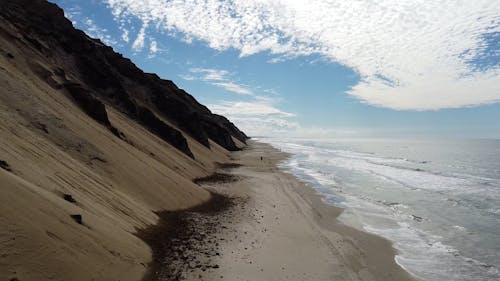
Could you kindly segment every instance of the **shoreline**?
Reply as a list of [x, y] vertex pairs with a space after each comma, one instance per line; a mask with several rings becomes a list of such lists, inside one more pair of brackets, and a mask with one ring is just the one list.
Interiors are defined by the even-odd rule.
[[[162, 261], [154, 260], [148, 267], [148, 273], [143, 280], [341, 280], [361, 280], [365, 281], [378, 280], [418, 280], [396, 263], [395, 258], [396, 252], [389, 240], [345, 225], [338, 221], [337, 217], [342, 213], [342, 209], [323, 202], [321, 195], [294, 176], [278, 168], [277, 164], [288, 157], [287, 153], [281, 152], [268, 144], [249, 141], [249, 146], [242, 151], [233, 153], [229, 163], [222, 164], [215, 177], [209, 177], [205, 180], [197, 179], [198, 183], [210, 191], [231, 201], [223, 206], [208, 202], [209, 211], [198, 208], [174, 212], [189, 218], [184, 226], [174, 222], [178, 233], [183, 228], [191, 229], [187, 236], [181, 236], [183, 242], [174, 247], [178, 250], [163, 254]], [[152, 277], [150, 269], [157, 270], [163, 264], [175, 264], [182, 270]], [[179, 237], [153, 235], [152, 237], [169, 241], [179, 241]], [[160, 223], [145, 230], [169, 224], [162, 221], [169, 216], [160, 216]], [[150, 241], [148, 242], [157, 258], [159, 247]], [[201, 232], [204, 237], [197, 236]]]

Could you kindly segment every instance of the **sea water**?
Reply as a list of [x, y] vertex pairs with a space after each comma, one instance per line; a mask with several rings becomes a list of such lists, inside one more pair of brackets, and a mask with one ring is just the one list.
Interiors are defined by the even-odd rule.
[[258, 140], [269, 143], [281, 150], [293, 154], [281, 166], [309, 184], [323, 195], [326, 202], [346, 209], [339, 218], [344, 223], [384, 237], [392, 241], [397, 253], [396, 262], [408, 271], [422, 279], [431, 281], [454, 280], [500, 280], [500, 140], [420, 140], [376, 139], [322, 140], [259, 138]]

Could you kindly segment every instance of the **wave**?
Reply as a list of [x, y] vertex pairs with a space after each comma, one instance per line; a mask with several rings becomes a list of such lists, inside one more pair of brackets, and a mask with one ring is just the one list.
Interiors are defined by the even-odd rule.
[[[340, 217], [344, 222], [390, 239], [398, 251], [396, 261], [411, 272], [428, 280], [500, 280], [499, 266], [469, 257], [456, 248], [444, 243], [456, 235], [465, 239], [477, 229], [470, 231], [467, 226], [454, 222], [461, 213], [451, 210], [437, 216], [433, 212], [440, 212], [440, 203], [463, 212], [472, 212], [475, 216], [493, 215], [483, 222], [495, 222], [494, 216], [498, 218], [498, 191], [500, 187], [499, 180], [485, 176], [443, 170], [432, 160], [411, 159], [411, 157], [386, 157], [373, 152], [362, 152], [350, 150], [345, 148], [318, 146], [311, 142], [306, 144], [292, 143], [286, 142], [270, 142], [276, 147], [292, 154], [292, 158], [280, 165], [325, 195], [325, 202], [346, 208]], [[434, 234], [433, 227], [444, 228], [448, 224], [448, 228], [441, 230], [447, 237]], [[425, 210], [419, 202], [432, 205], [433, 210]], [[405, 196], [415, 197], [412, 201], [405, 200]], [[449, 215], [457, 217], [441, 218]], [[410, 202], [409, 206], [404, 201]]]
[[[341, 149], [333, 149], [290, 143], [279, 143], [279, 147], [293, 153], [300, 155], [304, 158], [302, 162], [309, 162], [309, 164], [316, 164], [334, 166], [350, 170], [354, 170], [371, 174], [402, 185], [412, 189], [424, 189], [438, 191], [445, 191], [454, 190], [457, 192], [483, 192], [487, 189], [491, 190], [495, 190], [499, 188], [497, 179], [467, 174], [453, 173], [445, 173], [440, 171], [432, 170], [432, 167], [427, 167], [433, 162], [430, 160], [417, 160], [405, 158], [389, 157], [378, 156], [373, 152], [368, 153], [352, 151]], [[412, 166], [406, 165], [409, 163], [414, 165]], [[479, 186], [483, 187], [482, 189], [476, 188]], [[313, 171], [317, 173], [320, 171]]]

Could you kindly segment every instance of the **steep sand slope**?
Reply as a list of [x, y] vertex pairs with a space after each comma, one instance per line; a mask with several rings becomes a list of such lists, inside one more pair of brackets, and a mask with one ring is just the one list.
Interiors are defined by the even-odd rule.
[[[2, 25], [0, 41], [0, 159], [6, 163], [0, 171], [0, 280], [101, 280], [140, 280], [151, 257], [149, 247], [134, 235], [137, 229], [156, 222], [155, 210], [187, 208], [205, 201], [210, 197], [209, 193], [192, 182], [192, 178], [209, 175], [214, 169], [214, 162], [224, 162], [229, 155], [225, 149], [210, 141], [210, 149], [184, 134], [195, 159], [189, 157], [120, 112], [110, 107], [106, 107], [110, 122], [125, 137], [121, 140], [105, 126], [91, 118], [54, 84], [46, 70], [56, 68], [37, 51], [26, 47], [10, 37], [15, 30]], [[79, 224], [69, 215], [82, 215], [83, 224]], [[77, 202], [69, 202], [63, 198], [65, 193]]]

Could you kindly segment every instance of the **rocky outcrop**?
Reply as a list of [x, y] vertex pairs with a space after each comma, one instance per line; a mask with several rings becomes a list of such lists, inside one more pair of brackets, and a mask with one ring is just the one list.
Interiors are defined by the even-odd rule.
[[64, 85], [68, 92], [76, 103], [81, 107], [84, 112], [85, 112], [95, 120], [102, 124], [106, 126], [111, 126], [107, 113], [105, 109], [105, 105], [97, 99], [86, 89], [81, 85], [77, 83], [73, 83], [69, 82]]
[[109, 120], [106, 110], [105, 106], [100, 100], [96, 98], [84, 87], [80, 84], [72, 82], [65, 82], [64, 87], [73, 99], [78, 106], [88, 115], [98, 122], [105, 126], [116, 136], [123, 139], [123, 135], [113, 126]]
[[[12, 24], [23, 34], [21, 40], [42, 54], [55, 65], [59, 66], [61, 71], [66, 73], [69, 80], [79, 82], [63, 84], [65, 88], [82, 110], [107, 127], [120, 137], [119, 132], [113, 130], [106, 113], [106, 106], [112, 106], [145, 126], [152, 132], [188, 155], [193, 157], [186, 141], [178, 129], [184, 132], [206, 147], [210, 147], [209, 139], [229, 150], [238, 150], [232, 137], [244, 142], [248, 137], [224, 117], [211, 113], [209, 109], [199, 103], [189, 94], [175, 85], [172, 81], [162, 79], [154, 74], [145, 73], [137, 67], [132, 62], [98, 40], [90, 38], [81, 31], [75, 29], [59, 7], [44, 0], [5, 0], [0, 7], [0, 15], [3, 21]], [[173, 125], [168, 125], [165, 121]]]
[[180, 150], [192, 158], [195, 158], [189, 148], [188, 144], [186, 140], [179, 131], [171, 127], [161, 120], [153, 113], [149, 109], [144, 107], [140, 107], [137, 112], [140, 122], [150, 130], [161, 138]]

